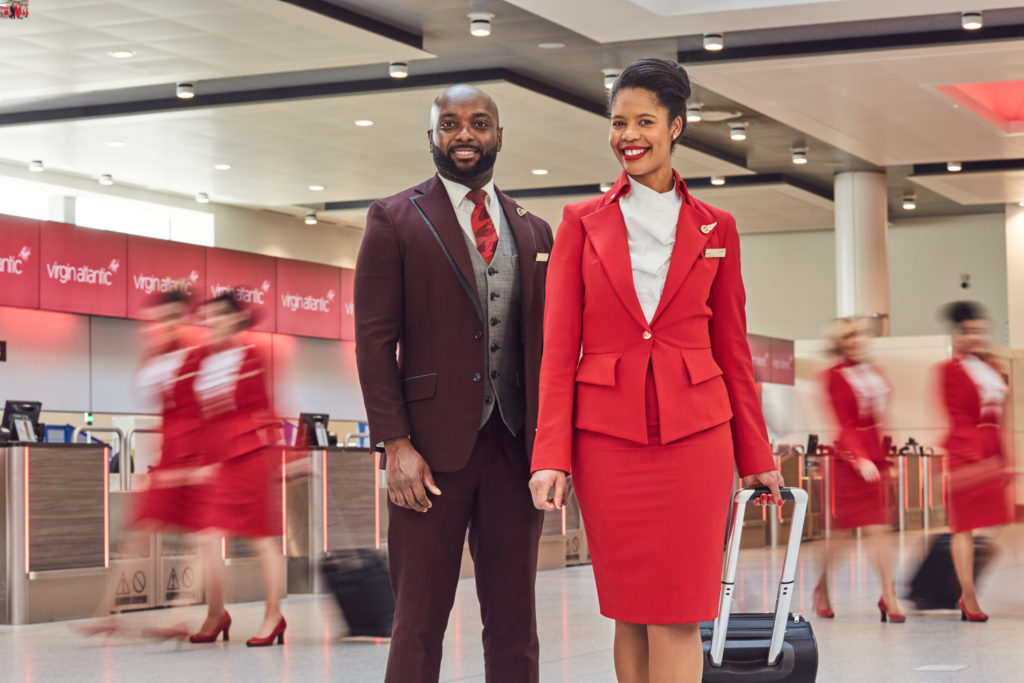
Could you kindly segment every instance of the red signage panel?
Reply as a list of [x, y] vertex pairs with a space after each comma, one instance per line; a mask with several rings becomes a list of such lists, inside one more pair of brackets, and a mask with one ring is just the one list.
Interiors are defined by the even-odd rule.
[[182, 291], [191, 301], [196, 302], [205, 298], [206, 248], [199, 246], [170, 241], [130, 236], [128, 240], [128, 272], [127, 315], [131, 318], [141, 318], [147, 306], [161, 295], [176, 290]]
[[771, 338], [762, 335], [748, 334], [748, 343], [750, 347], [752, 358], [754, 381], [758, 383], [770, 382], [770, 372]]
[[125, 266], [127, 251], [127, 239], [124, 234], [78, 227], [62, 223], [44, 222], [40, 230], [40, 254], [39, 295], [41, 308], [65, 312], [116, 317], [126, 317], [127, 270]]
[[253, 331], [275, 332], [276, 294], [276, 258], [225, 249], [208, 248], [206, 254], [206, 298], [212, 298], [230, 290], [234, 291], [236, 299], [242, 303], [244, 307], [252, 312], [254, 319]]
[[795, 344], [793, 340], [773, 338], [771, 342], [771, 353], [770, 382], [776, 384], [795, 385]]
[[39, 222], [23, 218], [0, 215], [0, 305], [27, 308], [39, 308], [39, 265], [40, 261], [39, 240]]
[[341, 340], [355, 341], [354, 295], [354, 269], [341, 269]]
[[341, 335], [341, 270], [335, 266], [280, 259], [277, 262], [277, 331], [281, 333], [335, 339], [339, 339]]

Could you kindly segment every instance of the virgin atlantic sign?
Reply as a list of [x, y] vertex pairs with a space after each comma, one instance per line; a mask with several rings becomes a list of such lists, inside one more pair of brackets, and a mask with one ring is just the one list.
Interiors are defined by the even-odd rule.
[[0, 215], [0, 305], [33, 308], [38, 308], [39, 302], [39, 222], [21, 218]]
[[127, 270], [124, 266], [127, 254], [127, 238], [123, 234], [87, 229], [60, 223], [44, 222], [40, 230], [39, 307], [50, 310], [125, 318], [126, 308]]
[[147, 306], [159, 297], [173, 291], [179, 291], [192, 301], [205, 299], [206, 249], [198, 246], [163, 240], [134, 237], [128, 237], [128, 274], [127, 317], [141, 318]]
[[339, 339], [341, 335], [341, 271], [337, 267], [279, 259], [277, 263], [277, 331], [281, 333], [335, 339]]
[[277, 258], [224, 249], [206, 249], [206, 298], [212, 298], [229, 291], [233, 292], [236, 299], [254, 314], [254, 325], [251, 329], [255, 331], [274, 332], [276, 327]]

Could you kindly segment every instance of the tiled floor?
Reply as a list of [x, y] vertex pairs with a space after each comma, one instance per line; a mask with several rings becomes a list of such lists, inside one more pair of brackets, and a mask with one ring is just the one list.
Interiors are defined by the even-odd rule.
[[[0, 678], [4, 681], [189, 681], [380, 681], [387, 658], [386, 643], [337, 641], [340, 628], [331, 600], [293, 595], [284, 605], [289, 624], [286, 646], [254, 650], [244, 647], [244, 641], [259, 624], [259, 604], [231, 605], [234, 622], [231, 643], [199, 646], [149, 642], [127, 637], [81, 637], [67, 622], [0, 628]], [[877, 580], [856, 544], [842, 557], [833, 573], [835, 620], [812, 619], [820, 650], [819, 681], [1024, 681], [1024, 550], [1024, 525], [1004, 530], [1004, 551], [986, 573], [980, 587], [982, 604], [992, 617], [987, 624], [962, 623], [957, 612], [910, 614], [905, 625], [881, 624], [875, 606], [879, 593]], [[611, 624], [598, 615], [591, 569], [586, 566], [540, 573], [537, 585], [541, 650], [541, 680], [545, 683], [612, 683]], [[471, 579], [461, 583], [446, 642], [442, 681], [483, 683], [479, 617]], [[742, 585], [738, 591], [738, 611], [767, 609], [781, 555], [778, 551], [752, 550], [742, 552]], [[821, 552], [821, 543], [807, 543], [802, 551], [794, 611], [809, 613], [809, 595]], [[119, 619], [127, 631], [154, 623], [200, 622], [202, 607], [128, 614]], [[902, 538], [899, 579], [903, 585], [923, 552], [923, 536], [917, 531]], [[928, 671], [919, 667], [946, 667], [958, 670]]]

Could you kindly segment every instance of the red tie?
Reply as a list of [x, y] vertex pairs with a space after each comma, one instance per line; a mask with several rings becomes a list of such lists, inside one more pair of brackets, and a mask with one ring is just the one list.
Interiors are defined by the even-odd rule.
[[467, 197], [475, 204], [471, 216], [471, 224], [478, 250], [486, 263], [490, 263], [494, 255], [498, 238], [494, 225], [485, 207], [486, 192], [482, 189], [468, 191]]

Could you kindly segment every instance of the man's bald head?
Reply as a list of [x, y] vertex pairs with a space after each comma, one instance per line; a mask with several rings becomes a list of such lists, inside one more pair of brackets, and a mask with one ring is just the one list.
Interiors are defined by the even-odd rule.
[[475, 86], [467, 84], [459, 84], [450, 87], [435, 97], [430, 112], [430, 130], [435, 131], [442, 111], [450, 106], [458, 104], [466, 104], [475, 105], [479, 110], [488, 112], [493, 118], [494, 124], [500, 128], [498, 106], [490, 94]]
[[497, 155], [501, 148], [502, 131], [499, 124], [497, 104], [490, 95], [477, 87], [463, 84], [450, 87], [435, 98], [431, 110], [428, 140], [430, 150], [439, 173], [444, 177], [476, 189], [490, 181]]

